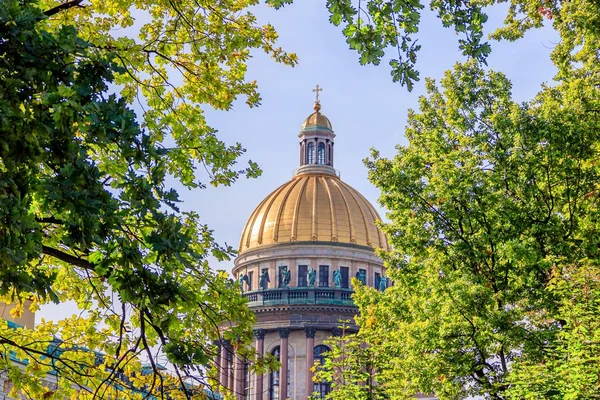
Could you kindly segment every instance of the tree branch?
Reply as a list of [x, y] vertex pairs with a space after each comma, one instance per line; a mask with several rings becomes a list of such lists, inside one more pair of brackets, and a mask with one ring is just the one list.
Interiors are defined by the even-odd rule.
[[86, 260], [63, 252], [57, 249], [53, 248], [43, 245], [42, 248], [42, 253], [56, 258], [67, 263], [86, 269], [91, 271], [95, 271], [95, 265]]
[[74, 7], [78, 7], [83, 8], [81, 4], [84, 0], [72, 0], [70, 1], [69, 1], [44, 12], [45, 15], [49, 17], [59, 13], [65, 10], [67, 10]]
[[40, 223], [47, 223], [51, 224], [64, 225], [64, 221], [61, 220], [54, 217], [39, 217], [41, 218], [36, 218], [36, 221]]

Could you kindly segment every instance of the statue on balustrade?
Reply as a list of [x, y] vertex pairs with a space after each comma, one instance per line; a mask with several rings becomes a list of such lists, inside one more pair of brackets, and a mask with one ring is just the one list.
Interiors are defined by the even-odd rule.
[[340, 269], [333, 271], [333, 277], [335, 288], [341, 288], [342, 280], [342, 274]]
[[378, 289], [382, 292], [384, 292], [386, 290], [387, 286], [387, 279], [385, 276], [381, 276], [379, 283], [379, 287]]
[[313, 286], [315, 285], [316, 277], [316, 270], [314, 269], [310, 269], [307, 273], [307, 278], [309, 286]]
[[259, 286], [262, 288], [260, 289], [266, 290], [270, 281], [269, 275], [267, 270], [263, 270], [259, 278]]
[[285, 266], [282, 270], [282, 283], [283, 283], [282, 287], [287, 288], [289, 288], [289, 284], [291, 280], [291, 271], [286, 267]]
[[238, 283], [242, 292], [244, 291], [243, 288], [243, 284], [245, 281], [248, 286], [250, 285], [249, 280], [249, 278], [247, 274], [243, 274], [242, 276], [241, 274], [238, 280]]
[[357, 279], [364, 285], [366, 285], [366, 271], [364, 270], [359, 270], [356, 274], [356, 279]]

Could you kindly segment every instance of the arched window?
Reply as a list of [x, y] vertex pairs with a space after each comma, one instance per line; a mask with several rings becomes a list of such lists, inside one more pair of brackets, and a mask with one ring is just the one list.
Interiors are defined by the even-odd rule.
[[306, 163], [309, 164], [313, 164], [314, 162], [314, 143], [310, 142], [307, 144], [306, 157]]
[[[280, 385], [281, 386], [279, 369], [270, 373], [269, 382], [269, 400], [279, 400]], [[286, 397], [290, 397], [290, 374], [291, 360], [288, 356], [287, 369], [287, 380]], [[279, 345], [270, 352], [278, 361], [281, 361], [280, 356], [281, 354]]]
[[[331, 387], [329, 383], [322, 381], [323, 382], [313, 383], [313, 392], [317, 392], [316, 398], [324, 399], [329, 392], [331, 391]], [[323, 345], [318, 345], [314, 347], [314, 359], [315, 363], [319, 363], [322, 366], [325, 362], [325, 353], [331, 350], [327, 346]]]
[[319, 143], [318, 146], [318, 152], [317, 157], [318, 155], [318, 159], [317, 163], [320, 164], [325, 164], [325, 144], [323, 143]]
[[[280, 382], [279, 369], [274, 370], [270, 373], [269, 386], [269, 400], [279, 400], [279, 390]], [[276, 346], [271, 352], [271, 353], [279, 362], [280, 358], [280, 346]]]

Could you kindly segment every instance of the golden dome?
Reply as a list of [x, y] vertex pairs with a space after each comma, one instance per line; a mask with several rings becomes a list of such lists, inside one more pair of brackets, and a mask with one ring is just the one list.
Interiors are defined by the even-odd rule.
[[278, 188], [264, 199], [252, 213], [243, 231], [239, 249], [240, 253], [263, 246], [299, 242], [334, 242], [352, 244], [389, 250], [385, 234], [376, 226], [375, 221], [381, 218], [371, 204], [357, 191], [334, 175], [320, 174], [300, 174]]
[[315, 111], [306, 118], [301, 127], [301, 131], [307, 128], [314, 127], [325, 127], [332, 131], [332, 125], [329, 119], [324, 115], [320, 111], [321, 107], [319, 102], [315, 102], [314, 109]]

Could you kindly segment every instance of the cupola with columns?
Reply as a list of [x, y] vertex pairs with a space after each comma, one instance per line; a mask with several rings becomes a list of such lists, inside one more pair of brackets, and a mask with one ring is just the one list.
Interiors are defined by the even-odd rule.
[[[231, 353], [231, 345], [222, 345], [219, 362], [221, 366], [220, 383], [235, 393], [237, 399], [258, 400], [305, 400], [315, 391], [323, 399], [330, 389], [327, 384], [313, 381], [312, 364], [321, 359], [327, 348], [324, 342], [328, 337], [339, 334], [340, 320], [352, 321], [358, 310], [352, 300], [351, 278], [383, 291], [388, 284], [382, 260], [373, 252], [377, 248], [388, 250], [386, 237], [375, 222], [380, 218], [372, 205], [357, 191], [342, 181], [333, 166], [334, 134], [330, 120], [322, 114], [319, 93], [322, 89], [317, 84], [314, 112], [305, 119], [298, 136], [300, 140], [300, 165], [290, 180], [265, 197], [250, 216], [242, 233], [238, 257], [232, 272], [248, 301], [248, 306], [256, 315], [256, 349], [259, 354], [271, 354], [282, 360], [280, 370], [259, 376], [248, 374], [242, 360]], [[349, 332], [358, 329], [350, 322]]]
[[319, 97], [319, 92], [323, 90], [318, 86], [312, 91], [316, 92], [316, 99], [313, 107], [314, 112], [307, 117], [303, 123], [299, 134], [300, 142], [300, 167], [296, 173], [301, 173], [307, 171], [317, 171], [320, 169], [322, 172], [334, 174], [333, 161], [334, 139], [335, 137], [330, 120], [320, 112], [321, 108]]

